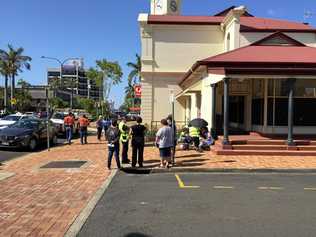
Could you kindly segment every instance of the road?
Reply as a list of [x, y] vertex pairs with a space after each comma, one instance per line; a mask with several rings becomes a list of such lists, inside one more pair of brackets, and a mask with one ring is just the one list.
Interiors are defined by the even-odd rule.
[[[29, 152], [22, 150], [18, 150], [6, 148], [0, 148], [0, 162], [3, 162], [11, 160], [17, 158], [21, 157], [30, 153], [31, 152]], [[37, 151], [34, 152], [39, 152], [47, 148], [44, 146], [40, 146]], [[58, 144], [61, 144], [65, 142], [65, 139], [60, 139], [59, 137], [58, 142]]]
[[285, 174], [179, 174], [176, 178], [175, 174], [160, 174], [138, 175], [125, 174], [121, 172], [114, 180], [99, 202], [79, 233], [78, 237], [99, 236], [124, 237], [181, 237], [209, 236], [216, 237], [228, 237], [232, 236], [253, 237], [269, 236], [288, 237], [316, 236], [316, 175], [308, 174], [303, 175]]

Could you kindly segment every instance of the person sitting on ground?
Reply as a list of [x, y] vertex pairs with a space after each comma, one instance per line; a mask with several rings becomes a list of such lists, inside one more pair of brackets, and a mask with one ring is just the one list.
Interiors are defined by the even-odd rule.
[[184, 127], [181, 132], [180, 135], [179, 141], [181, 144], [180, 146], [182, 150], [189, 150], [190, 146], [190, 145], [192, 142], [192, 140], [189, 133], [189, 129], [188, 127]]
[[161, 161], [160, 167], [163, 168], [169, 168], [171, 163], [171, 150], [174, 145], [172, 128], [168, 125], [168, 123], [166, 119], [162, 119], [161, 122], [162, 127], [160, 128], [156, 134], [156, 145], [159, 149]]
[[197, 151], [199, 150], [200, 136], [200, 129], [196, 127], [191, 126], [189, 127], [189, 131], [190, 137], [191, 137], [194, 144], [194, 146]]
[[201, 128], [200, 141], [199, 147], [199, 151], [208, 150], [210, 150], [210, 146], [213, 144], [213, 140], [210, 133], [209, 132], [207, 127], [203, 127], [205, 128]]
[[107, 129], [106, 134], [107, 139], [108, 143], [108, 168], [110, 171], [111, 167], [111, 161], [112, 163], [113, 154], [114, 154], [116, 162], [118, 169], [121, 169], [121, 166], [119, 156], [119, 146], [120, 132], [118, 128], [117, 120], [113, 119], [111, 123], [111, 126]]

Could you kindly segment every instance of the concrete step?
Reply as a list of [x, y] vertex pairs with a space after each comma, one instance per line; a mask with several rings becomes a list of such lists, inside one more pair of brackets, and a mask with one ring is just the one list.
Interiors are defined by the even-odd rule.
[[316, 156], [316, 151], [295, 151], [283, 150], [285, 151], [279, 150], [280, 151], [274, 150], [212, 150], [213, 154], [220, 155], [246, 155], [265, 156]]
[[288, 150], [288, 149], [287, 145], [274, 145], [276, 144], [270, 145], [250, 145], [246, 144], [248, 145], [232, 145], [234, 151], [235, 150]]
[[302, 151], [316, 151], [316, 146], [314, 145], [308, 145], [306, 146], [297, 146], [297, 150]]

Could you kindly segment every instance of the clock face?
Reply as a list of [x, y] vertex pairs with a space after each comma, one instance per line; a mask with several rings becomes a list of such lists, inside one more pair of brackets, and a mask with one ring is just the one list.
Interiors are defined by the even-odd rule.
[[170, 8], [172, 12], [177, 12], [178, 8], [177, 1], [176, 0], [172, 0], [170, 3]]

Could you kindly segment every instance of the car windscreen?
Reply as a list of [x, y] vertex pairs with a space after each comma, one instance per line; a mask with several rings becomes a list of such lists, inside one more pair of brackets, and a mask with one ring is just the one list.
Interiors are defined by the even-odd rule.
[[52, 118], [55, 119], [59, 119], [63, 120], [65, 116], [65, 115], [61, 113], [57, 113], [53, 115]]
[[12, 121], [17, 121], [22, 117], [20, 116], [14, 115], [11, 115], [4, 117], [3, 120]]
[[33, 129], [37, 127], [38, 127], [40, 122], [35, 120], [21, 120], [16, 123], [10, 126], [12, 128], [22, 128]]

